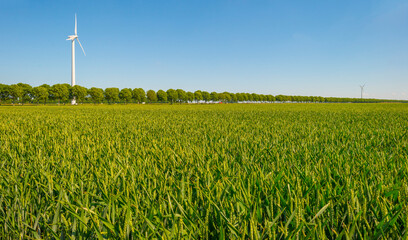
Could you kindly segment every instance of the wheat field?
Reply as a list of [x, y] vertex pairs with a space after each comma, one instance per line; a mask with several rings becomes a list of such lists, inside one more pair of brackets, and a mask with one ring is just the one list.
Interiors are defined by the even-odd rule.
[[226, 104], [204, 105], [110, 105], [56, 106], [0, 106], [0, 239], [267, 239], [403, 239], [408, 237], [408, 104], [387, 104]]

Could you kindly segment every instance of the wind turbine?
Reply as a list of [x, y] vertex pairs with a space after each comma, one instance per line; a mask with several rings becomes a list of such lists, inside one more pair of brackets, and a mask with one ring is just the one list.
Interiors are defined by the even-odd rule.
[[[75, 24], [74, 35], [69, 35], [67, 40], [71, 40], [72, 42], [72, 55], [71, 78], [71, 85], [72, 87], [75, 86], [75, 40], [77, 40], [85, 56], [86, 56], [85, 52], [78, 38], [77, 31], [77, 18], [75, 13]], [[74, 105], [76, 104], [76, 100], [74, 96], [70, 104]]]
[[362, 85], [360, 85], [361, 91], [361, 100], [363, 97], [363, 91], [366, 84]]

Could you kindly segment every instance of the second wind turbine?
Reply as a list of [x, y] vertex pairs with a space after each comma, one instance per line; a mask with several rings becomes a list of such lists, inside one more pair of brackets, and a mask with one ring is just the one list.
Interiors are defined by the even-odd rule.
[[[72, 55], [71, 78], [71, 85], [72, 87], [75, 86], [75, 40], [77, 40], [85, 56], [86, 56], [85, 52], [78, 38], [77, 31], [77, 18], [75, 13], [75, 24], [74, 35], [69, 35], [67, 40], [71, 40], [72, 42]], [[74, 96], [70, 104], [74, 105], [76, 104], [76, 100]]]

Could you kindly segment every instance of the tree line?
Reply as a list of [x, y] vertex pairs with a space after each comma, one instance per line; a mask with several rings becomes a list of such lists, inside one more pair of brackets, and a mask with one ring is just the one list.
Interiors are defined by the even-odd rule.
[[42, 104], [53, 103], [64, 104], [68, 103], [71, 99], [75, 98], [78, 103], [107, 103], [111, 104], [116, 103], [192, 103], [235, 103], [239, 102], [258, 103], [287, 102], [408, 102], [407, 101], [372, 99], [350, 98], [323, 97], [319, 96], [308, 96], [268, 95], [252, 93], [209, 92], [198, 90], [194, 92], [186, 91], [179, 89], [157, 90], [159, 91], [149, 90], [147, 92], [141, 88], [125, 88], [121, 89], [113, 87], [104, 89], [95, 87], [87, 88], [77, 85], [72, 87], [68, 84], [56, 84], [51, 86], [46, 84], [39, 86], [33, 87], [28, 84], [20, 83], [10, 85], [0, 84], [0, 104], [22, 104], [27, 103]]

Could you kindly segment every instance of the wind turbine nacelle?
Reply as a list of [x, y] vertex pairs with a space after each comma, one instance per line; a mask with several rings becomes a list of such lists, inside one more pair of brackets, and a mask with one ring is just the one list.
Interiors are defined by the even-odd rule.
[[65, 40], [73, 40], [78, 37], [76, 36], [78, 35], [71, 35], [67, 37], [69, 38]]

